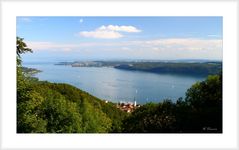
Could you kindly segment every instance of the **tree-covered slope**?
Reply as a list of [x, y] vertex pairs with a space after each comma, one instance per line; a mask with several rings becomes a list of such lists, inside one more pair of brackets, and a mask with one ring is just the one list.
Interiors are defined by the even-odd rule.
[[36, 81], [28, 81], [24, 88], [20, 88], [18, 91], [18, 133], [35, 132], [60, 133], [72, 133], [76, 132], [89, 133], [97, 133], [116, 132], [120, 132], [121, 121], [126, 114], [122, 111], [116, 108], [116, 106], [111, 103], [107, 103], [92, 96], [87, 93], [80, 90], [70, 85]]
[[167, 73], [174, 74], [193, 75], [203, 76], [214, 75], [220, 73], [222, 69], [222, 63], [220, 62], [214, 62], [194, 63], [180, 63], [162, 62], [137, 62], [139, 63], [125, 64], [114, 67], [118, 69], [128, 70], [139, 71], [143, 71], [157, 73]]

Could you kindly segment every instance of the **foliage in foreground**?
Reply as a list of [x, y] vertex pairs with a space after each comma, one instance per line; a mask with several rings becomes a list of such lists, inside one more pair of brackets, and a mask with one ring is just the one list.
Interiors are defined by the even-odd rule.
[[119, 124], [125, 115], [125, 113], [119, 110], [112, 104], [103, 102], [96, 98], [72, 86], [65, 84], [59, 84], [46, 82], [34, 81], [30, 81], [28, 86], [20, 91], [18, 91], [18, 103], [17, 107], [18, 113], [18, 133], [35, 132], [63, 133], [95, 133], [116, 132], [120, 132], [120, 124]]

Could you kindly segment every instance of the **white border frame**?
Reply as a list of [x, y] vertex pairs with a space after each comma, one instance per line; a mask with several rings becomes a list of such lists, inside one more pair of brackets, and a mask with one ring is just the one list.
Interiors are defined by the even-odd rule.
[[[239, 2], [236, 0], [193, 0], [189, 1], [177, 0], [138, 0], [94, 0], [84, 0], [78, 1], [70, 0], [57, 1], [25, 0], [1, 0], [1, 32], [1, 50], [0, 54], [1, 68], [0, 92], [1, 100], [0, 106], [1, 116], [1, 129], [0, 134], [1, 138], [0, 149], [30, 149], [59, 148], [63, 149], [78, 148], [87, 149], [85, 148], [98, 149], [125, 149], [123, 148], [151, 149], [160, 148], [164, 149], [168, 148], [175, 149], [203, 149], [207, 148], [224, 149], [239, 149], [238, 140], [238, 112], [238, 77], [239, 71], [238, 66], [239, 62], [238, 55], [238, 17], [239, 12], [238, 8]], [[15, 102], [16, 92], [12, 92], [16, 86], [15, 51], [7, 51], [10, 49], [15, 49], [16, 29], [16, 19], [13, 17], [20, 16], [38, 16], [43, 16], [129, 16], [218, 16], [222, 15], [224, 20], [223, 25], [223, 35], [224, 45], [223, 49], [228, 48], [231, 52], [224, 52], [223, 57], [223, 75], [224, 79], [223, 86], [223, 90], [226, 94], [223, 95], [223, 99], [227, 98], [231, 99], [231, 103], [225, 102], [223, 107], [228, 108], [224, 112], [223, 116], [224, 122], [223, 124], [225, 128], [223, 134], [131, 134], [75, 134], [71, 135], [67, 134], [16, 134], [16, 117], [16, 108], [16, 104], [10, 102]], [[199, 8], [203, 8], [201, 12], [197, 11]], [[61, 11], [66, 9], [67, 7], [67, 11]], [[28, 9], [21, 9], [23, 7]], [[228, 115], [227, 111], [231, 113]]]

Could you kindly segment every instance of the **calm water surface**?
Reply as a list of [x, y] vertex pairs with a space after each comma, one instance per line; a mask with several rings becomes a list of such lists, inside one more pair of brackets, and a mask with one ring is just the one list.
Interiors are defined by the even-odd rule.
[[169, 98], [175, 101], [180, 97], [185, 97], [185, 93], [187, 89], [191, 87], [191, 85], [198, 81], [204, 80], [204, 77], [198, 77], [177, 75], [165, 74], [159, 74], [143, 72], [135, 71], [129, 71], [121, 70], [113, 68], [105, 67], [73, 67], [69, 66], [57, 65], [46, 63], [42, 64], [32, 63], [27, 63], [23, 66], [38, 69], [43, 71], [35, 75], [40, 80], [46, 80], [52, 82], [63, 83], [67, 83], [75, 86], [99, 98], [112, 101], [113, 102], [125, 101], [129, 101], [133, 102], [135, 98], [138, 103], [143, 104], [150, 101], [154, 102], [158, 102], [163, 100]]

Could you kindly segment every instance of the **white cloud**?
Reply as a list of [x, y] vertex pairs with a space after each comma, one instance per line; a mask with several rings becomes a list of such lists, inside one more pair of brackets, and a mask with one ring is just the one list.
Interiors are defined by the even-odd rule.
[[50, 51], [78, 52], [84, 54], [85, 50], [92, 53], [92, 56], [97, 53], [103, 54], [106, 56], [110, 54], [112, 55], [116, 55], [115, 58], [119, 54], [126, 57], [144, 58], [165, 59], [172, 59], [189, 58], [218, 59], [222, 59], [222, 50], [223, 48], [222, 43], [222, 39], [206, 39], [172, 38], [167, 39], [142, 40], [134, 41], [109, 42], [83, 42], [75, 44], [63, 43], [46, 42], [26, 41], [27, 45], [35, 51], [41, 50]]
[[210, 37], [220, 37], [220, 35], [214, 34], [210, 34], [206, 36]]
[[104, 26], [104, 25], [100, 27], [99, 26], [98, 30], [107, 30], [111, 31], [126, 32], [140, 32], [142, 31], [133, 26], [124, 26], [112, 25]]
[[80, 36], [87, 37], [97, 38], [106, 39], [114, 39], [123, 37], [123, 35], [119, 33], [114, 31], [102, 30], [97, 30], [95, 31], [84, 31], [79, 33]]
[[120, 49], [125, 50], [132, 50], [128, 47], [123, 47]]
[[114, 39], [123, 37], [123, 36], [121, 32], [135, 33], [140, 32], [142, 31], [133, 26], [124, 26], [112, 25], [104, 26], [104, 25], [98, 28], [93, 31], [83, 31], [77, 34], [84, 37], [98, 38], [105, 39]]
[[26, 41], [28, 47], [32, 49], [34, 51], [44, 50], [51, 51], [71, 51], [76, 48], [79, 48], [79, 45], [75, 44], [63, 44], [59, 43], [47, 42], [41, 42], [37, 41], [39, 42]]
[[[40, 50], [60, 49], [60, 50], [68, 48], [73, 49], [89, 47], [119, 47], [122, 49], [132, 49], [132, 47], [136, 47], [147, 48], [148, 51], [151, 48], [155, 50], [171, 50], [169, 49], [178, 50], [215, 50], [222, 49], [222, 40], [220, 39], [191, 39], [179, 38], [177, 39], [173, 38], [171, 39], [163, 39], [151, 40], [143, 41], [145, 40], [136, 41], [132, 41], [112, 42], [87, 42], [75, 44], [66, 44], [62, 43], [31, 41], [26, 41], [26, 42], [28, 46], [29, 47], [33, 49]], [[92, 33], [95, 36], [101, 36], [105, 33], [98, 35], [94, 33], [87, 32], [84, 34], [89, 34], [88, 37], [89, 36], [93, 36]], [[115, 36], [113, 33], [111, 36]]]
[[216, 49], [214, 50], [221, 49], [222, 49], [222, 40], [220, 39], [201, 39], [183, 38], [171, 38], [169, 39], [161, 39], [145, 41], [144, 44], [148, 46], [157, 46], [164, 49], [187, 50], [209, 50]]

